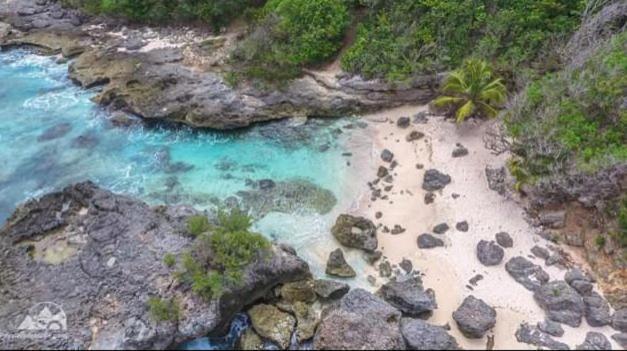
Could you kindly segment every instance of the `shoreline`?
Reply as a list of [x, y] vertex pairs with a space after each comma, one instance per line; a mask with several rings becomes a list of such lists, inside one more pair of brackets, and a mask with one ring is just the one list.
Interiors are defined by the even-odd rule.
[[[529, 250], [535, 245], [547, 248], [553, 244], [538, 236], [538, 229], [529, 224], [524, 210], [520, 204], [499, 194], [489, 188], [485, 173], [485, 166], [500, 167], [505, 165], [507, 153], [495, 155], [485, 147], [486, 132], [496, 121], [469, 121], [460, 126], [439, 116], [429, 116], [424, 124], [411, 123], [405, 130], [395, 124], [400, 117], [409, 117], [413, 120], [416, 114], [427, 110], [427, 106], [405, 106], [362, 116], [372, 130], [371, 153], [370, 160], [354, 160], [360, 167], [357, 172], [372, 180], [376, 179], [376, 170], [380, 165], [389, 166], [380, 159], [381, 152], [387, 148], [393, 153], [398, 165], [391, 173], [394, 177], [392, 190], [384, 193], [390, 199], [372, 201], [367, 186], [359, 202], [359, 208], [347, 209], [347, 213], [372, 219], [379, 228], [379, 249], [394, 268], [404, 259], [412, 260], [413, 268], [421, 273], [425, 288], [434, 289], [438, 308], [427, 322], [437, 325], [450, 325], [451, 333], [462, 347], [468, 349], [486, 348], [487, 338], [472, 340], [462, 336], [451, 315], [465, 297], [471, 294], [482, 299], [497, 310], [497, 323], [493, 332], [495, 349], [537, 349], [532, 345], [518, 342], [514, 335], [522, 322], [534, 325], [544, 319], [545, 313], [533, 299], [533, 294], [513, 279], [503, 267], [511, 257], [522, 256], [541, 266], [553, 280], [563, 279], [566, 270], [553, 266], [547, 267], [543, 261], [531, 255]], [[495, 234], [502, 231], [509, 233], [515, 242], [513, 248], [506, 249], [502, 264], [492, 267], [483, 266], [476, 257], [476, 244], [481, 240], [494, 240]], [[424, 172], [429, 169], [436, 169], [451, 176], [452, 183], [436, 193], [435, 202], [426, 205], [423, 198], [426, 193], [421, 187]], [[574, 347], [582, 342], [587, 331], [597, 331], [611, 336], [611, 327], [593, 328], [584, 320], [579, 328], [564, 326], [565, 335], [557, 340]], [[445, 241], [445, 248], [419, 249], [415, 240], [420, 233], [432, 233], [433, 226], [445, 222], [451, 227], [445, 234], [435, 236]], [[376, 285], [367, 287], [372, 292], [388, 279], [379, 277], [378, 262], [374, 266], [356, 267], [362, 275], [376, 277]], [[458, 142], [470, 151], [467, 156], [455, 158], [450, 155]], [[413, 129], [425, 134], [424, 138], [410, 143], [404, 139]], [[392, 229], [397, 224], [407, 230], [397, 235], [382, 232], [381, 225]], [[456, 223], [466, 220], [469, 224], [469, 231], [464, 233], [455, 229]], [[484, 278], [470, 289], [468, 280], [480, 273]], [[349, 263], [357, 262], [354, 250], [348, 250]], [[564, 248], [578, 263], [582, 262], [573, 251]], [[382, 219], [375, 220], [375, 212], [382, 212]], [[613, 346], [620, 349], [619, 345], [612, 339]], [[415, 166], [419, 163], [423, 165], [421, 170]]]

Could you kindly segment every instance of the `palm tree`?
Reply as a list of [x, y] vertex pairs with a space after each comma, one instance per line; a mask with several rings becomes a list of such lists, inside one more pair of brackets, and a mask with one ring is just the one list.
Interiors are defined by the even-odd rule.
[[446, 78], [442, 91], [445, 95], [441, 96], [434, 101], [434, 105], [438, 107], [449, 106], [455, 106], [457, 123], [460, 123], [470, 116], [475, 115], [482, 115], [490, 117], [494, 117], [498, 114], [497, 107], [506, 101], [507, 90], [500, 78], [493, 78], [493, 72], [485, 61], [477, 59], [469, 59], [464, 62], [461, 68], [454, 71]]

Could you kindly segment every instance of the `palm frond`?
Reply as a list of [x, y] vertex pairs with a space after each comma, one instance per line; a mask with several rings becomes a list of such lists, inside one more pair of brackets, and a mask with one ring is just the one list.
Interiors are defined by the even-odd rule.
[[437, 107], [442, 107], [454, 104], [457, 104], [463, 101], [464, 99], [459, 97], [445, 96], [441, 96], [434, 100], [433, 104]]
[[457, 122], [460, 123], [464, 121], [467, 118], [472, 115], [475, 109], [475, 105], [472, 101], [468, 100], [463, 106], [459, 108], [456, 114]]

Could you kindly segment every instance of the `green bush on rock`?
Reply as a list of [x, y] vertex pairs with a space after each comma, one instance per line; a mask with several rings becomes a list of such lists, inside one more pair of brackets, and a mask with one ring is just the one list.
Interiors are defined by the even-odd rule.
[[182, 269], [178, 274], [179, 279], [185, 283], [190, 284], [194, 292], [205, 299], [218, 298], [229, 285], [238, 284], [241, 279], [244, 268], [263, 255], [270, 247], [270, 243], [261, 235], [250, 231], [252, 221], [250, 217], [236, 209], [229, 212], [219, 211], [218, 216], [218, 225], [209, 231], [203, 232], [197, 236], [193, 249], [182, 256]]
[[158, 322], [173, 321], [178, 321], [180, 313], [180, 309], [177, 302], [173, 299], [163, 299], [155, 297], [151, 297], [148, 301], [148, 305], [151, 316], [154, 320]]
[[207, 217], [202, 215], [195, 215], [197, 216], [192, 216], [187, 219], [187, 230], [192, 236], [196, 237], [203, 233], [208, 231], [211, 227]]

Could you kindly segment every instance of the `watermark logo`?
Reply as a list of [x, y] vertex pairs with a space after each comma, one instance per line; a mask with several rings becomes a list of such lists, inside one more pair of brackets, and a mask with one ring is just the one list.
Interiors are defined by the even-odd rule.
[[21, 323], [19, 325], [17, 329], [23, 332], [62, 332], [67, 330], [67, 318], [65, 313], [60, 305], [50, 302], [42, 302], [31, 307]]

